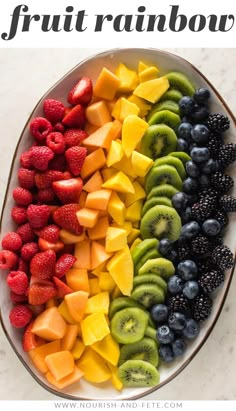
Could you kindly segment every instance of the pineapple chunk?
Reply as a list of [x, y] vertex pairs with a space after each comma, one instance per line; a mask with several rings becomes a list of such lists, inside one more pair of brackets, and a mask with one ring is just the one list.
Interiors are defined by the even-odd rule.
[[86, 307], [85, 314], [91, 314], [97, 312], [101, 312], [105, 314], [108, 314], [109, 308], [109, 294], [107, 291], [103, 291], [98, 294], [93, 296], [88, 299]]
[[101, 383], [106, 381], [110, 379], [111, 377], [111, 373], [103, 358], [91, 348], [87, 346], [82, 356], [76, 363], [80, 370], [84, 373], [83, 377], [88, 381], [94, 383]]
[[109, 293], [113, 291], [115, 287], [115, 283], [111, 276], [108, 272], [102, 272], [99, 274], [99, 278], [97, 279], [99, 286], [102, 291], [108, 291]]
[[131, 156], [133, 151], [134, 151], [141, 140], [144, 134], [148, 127], [148, 123], [146, 122], [142, 119], [135, 115], [130, 115], [125, 118], [125, 119], [123, 123], [122, 130], [122, 146], [125, 153], [127, 157]]
[[104, 337], [110, 333], [110, 330], [106, 320], [105, 314], [100, 312], [96, 312], [98, 313], [93, 313], [89, 315], [84, 319], [81, 322], [81, 326], [83, 342], [84, 342], [85, 346], [93, 344], [98, 341], [102, 340]]
[[152, 103], [156, 103], [168, 89], [169, 87], [169, 82], [167, 78], [165, 77], [161, 77], [159, 78], [147, 81], [144, 82], [139, 84], [134, 91], [133, 94], [146, 100]]
[[128, 97], [128, 101], [129, 101], [135, 104], [139, 107], [140, 111], [139, 115], [141, 118], [146, 116], [148, 112], [149, 112], [151, 108], [151, 104], [149, 104], [143, 99], [139, 97], [132, 94], [132, 95]]
[[126, 194], [125, 201], [125, 206], [128, 207], [134, 203], [135, 202], [139, 200], [147, 198], [146, 197], [146, 193], [142, 186], [136, 181], [135, 182], [134, 180], [133, 185], [135, 191], [134, 194]]
[[123, 122], [127, 116], [132, 114], [137, 116], [140, 114], [140, 110], [138, 106], [134, 103], [131, 102], [127, 99], [123, 97], [119, 98], [121, 99], [118, 99], [113, 109], [112, 114], [113, 117], [121, 122]]
[[134, 193], [134, 189], [132, 184], [130, 180], [124, 173], [120, 171], [115, 174], [104, 183], [103, 183], [102, 187], [105, 188], [112, 189], [112, 190], [124, 193]]
[[94, 343], [91, 347], [93, 349], [107, 361], [113, 365], [115, 367], [118, 363], [119, 358], [120, 354], [119, 345], [113, 338], [109, 333], [105, 338], [98, 342]]
[[138, 177], [145, 177], [153, 165], [153, 163], [154, 163], [152, 159], [136, 151], [133, 151], [132, 153], [131, 160], [133, 168]]
[[143, 201], [141, 200], [139, 200], [135, 202], [126, 209], [126, 220], [127, 220], [133, 223], [141, 220], [141, 214], [143, 205]]
[[106, 162], [108, 167], [110, 167], [121, 160], [124, 154], [122, 146], [117, 142], [112, 140], [110, 148], [107, 155], [107, 159]]
[[140, 83], [151, 80], [156, 79], [158, 76], [159, 71], [157, 67], [153, 66], [151, 66], [147, 68], [140, 73], [139, 74], [139, 79]]
[[129, 93], [133, 91], [137, 86], [139, 81], [138, 76], [136, 72], [127, 68], [123, 63], [120, 63], [116, 70], [115, 74], [120, 80], [120, 82], [119, 87], [117, 91], [120, 93]]
[[108, 227], [106, 236], [105, 241], [105, 248], [106, 252], [113, 252], [117, 251], [121, 249], [127, 245], [127, 235], [125, 230], [115, 227]]
[[115, 253], [115, 254], [107, 264], [107, 268], [111, 276], [123, 294], [129, 296], [131, 293], [133, 285], [133, 279], [134, 271], [133, 262], [128, 245], [121, 250]]

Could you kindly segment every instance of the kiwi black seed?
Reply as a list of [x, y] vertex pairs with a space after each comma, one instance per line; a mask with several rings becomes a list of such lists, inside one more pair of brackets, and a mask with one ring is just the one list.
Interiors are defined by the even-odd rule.
[[189, 96], [193, 96], [195, 89], [194, 85], [192, 83], [186, 75], [180, 72], [173, 71], [166, 74], [166, 78], [168, 79], [170, 86], [170, 87], [178, 90], [184, 95]]
[[[142, 284], [147, 284], [151, 283], [156, 284], [162, 288], [165, 293], [167, 292], [167, 284], [165, 280], [161, 277], [158, 275], [147, 272], [143, 272], [141, 273], [146, 275], [139, 275], [135, 277], [134, 278], [133, 283], [133, 287], [135, 287]], [[151, 261], [150, 259], [149, 261]]]
[[131, 251], [131, 255], [133, 260], [134, 265], [151, 249], [156, 248], [157, 250], [158, 244], [158, 240], [154, 238], [150, 238], [145, 240], [140, 243]]
[[155, 125], [149, 126], [144, 135], [141, 141], [140, 146], [140, 152], [145, 155], [155, 160], [155, 159], [166, 155], [176, 150], [177, 144], [177, 137], [173, 129], [164, 124], [157, 124]]
[[160, 375], [156, 367], [149, 363], [145, 361], [139, 360], [128, 360], [118, 368], [118, 375], [120, 379], [125, 387], [144, 387], [144, 386], [148, 387], [155, 386], [159, 383], [160, 379]]
[[168, 100], [170, 100], [174, 102], [178, 103], [179, 101], [183, 96], [183, 95], [179, 90], [172, 88], [171, 88], [165, 92], [162, 97], [161, 96], [160, 102]]
[[171, 151], [170, 156], [180, 159], [184, 165], [185, 165], [187, 161], [191, 160], [191, 157], [185, 152], [172, 152]]
[[164, 100], [166, 101], [162, 101], [155, 104], [152, 109], [149, 113], [147, 117], [147, 121], [149, 121], [153, 114], [160, 111], [165, 110], [171, 111], [172, 112], [178, 115], [180, 114], [180, 109], [178, 103], [174, 101], [170, 100]]
[[131, 298], [127, 296], [120, 296], [122, 297], [118, 297], [112, 300], [109, 307], [109, 318], [111, 319], [114, 315], [117, 312], [125, 308], [132, 307], [136, 307], [141, 308], [137, 302]]
[[151, 274], [156, 276], [156, 277], [160, 276], [164, 280], [168, 281], [169, 277], [175, 274], [175, 267], [171, 261], [165, 258], [161, 257], [158, 258], [148, 260], [139, 270], [138, 275], [139, 273], [138, 278], [141, 277], [145, 277], [151, 275]]
[[139, 259], [137, 263], [134, 266], [134, 275], [137, 275], [139, 270], [145, 263], [147, 261], [150, 259], [152, 259], [160, 257], [160, 255], [157, 249], [158, 248], [153, 248], [149, 250], [148, 250], [145, 255], [143, 255], [141, 259]]
[[146, 361], [153, 365], [153, 366], [157, 367], [159, 360], [157, 343], [152, 338], [144, 337], [144, 338], [137, 342], [132, 344], [123, 345], [120, 350], [119, 365], [120, 366], [121, 365], [128, 360], [139, 360]]
[[181, 122], [180, 116], [168, 110], [162, 110], [154, 113], [149, 120], [148, 123], [151, 127], [151, 125], [160, 124], [165, 124], [174, 130], [177, 131], [179, 126]]
[[156, 238], [160, 239], [164, 238], [168, 238], [172, 241], [176, 241], [179, 238], [181, 230], [181, 219], [179, 215], [175, 209], [167, 206], [161, 205], [156, 205], [151, 209], [147, 211], [147, 212], [141, 220], [140, 231], [141, 229], [141, 234], [143, 239], [148, 238]]
[[182, 185], [182, 180], [175, 167], [174, 166], [165, 164], [167, 165], [163, 165], [156, 167], [152, 167], [150, 171], [148, 173], [145, 180], [145, 190], [148, 194], [154, 186], [165, 184], [169, 184], [174, 186], [177, 190], [182, 191], [183, 183]]
[[130, 308], [125, 308], [115, 313], [112, 319], [110, 324], [111, 334], [115, 340], [119, 343], [124, 344], [130, 344], [136, 342], [140, 340], [144, 337], [145, 330], [147, 326], [148, 322], [148, 317], [147, 313], [143, 310], [139, 308], [135, 307], [128, 307]]
[[177, 172], [183, 181], [186, 177], [186, 173], [185, 168], [182, 161], [178, 158], [173, 156], [171, 154], [166, 156], [165, 156], [154, 161], [153, 167], [157, 167], [165, 164], [170, 165], [176, 168]]
[[148, 200], [153, 197], [160, 196], [168, 197], [168, 198], [172, 199], [172, 198], [178, 191], [175, 187], [169, 184], [162, 184], [162, 185], [155, 187], [152, 188], [147, 197], [147, 201]]
[[172, 207], [172, 203], [170, 199], [167, 197], [161, 196], [157, 196], [159, 197], [153, 197], [145, 202], [143, 206], [141, 216], [143, 217], [147, 211], [151, 208], [156, 205], [165, 205], [171, 207]]
[[163, 303], [165, 299], [165, 294], [162, 288], [156, 284], [152, 283], [147, 284], [146, 282], [146, 284], [142, 284], [135, 287], [131, 293], [131, 297], [148, 309], [155, 304]]

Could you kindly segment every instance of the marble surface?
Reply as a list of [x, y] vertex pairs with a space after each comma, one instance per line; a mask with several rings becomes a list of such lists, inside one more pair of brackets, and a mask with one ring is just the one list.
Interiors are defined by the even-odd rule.
[[[5, 50], [0, 49], [0, 139], [0, 209], [3, 202], [11, 161], [18, 138], [31, 111], [45, 91], [83, 58], [103, 50], [99, 49], [10, 49]], [[236, 278], [234, 276], [227, 299], [220, 317], [210, 337], [198, 354], [184, 371], [169, 384], [144, 399], [167, 400], [236, 400], [236, 387], [235, 383], [236, 373], [236, 325], [235, 321], [236, 305], [235, 293], [236, 287]], [[170, 49], [168, 50], [185, 58], [195, 65], [212, 83], [218, 90], [234, 113], [236, 113], [236, 100], [235, 96], [236, 84], [235, 68], [236, 64], [236, 49]], [[54, 400], [59, 399], [46, 391], [37, 384], [23, 367], [11, 348], [2, 330], [0, 328], [0, 400]]]

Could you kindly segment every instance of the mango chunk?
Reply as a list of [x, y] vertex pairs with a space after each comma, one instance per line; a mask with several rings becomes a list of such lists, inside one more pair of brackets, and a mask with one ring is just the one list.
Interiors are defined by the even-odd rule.
[[50, 354], [45, 357], [45, 361], [47, 365], [49, 370], [55, 379], [58, 381], [72, 373], [74, 370], [74, 359], [70, 351], [66, 350], [62, 351], [61, 351], [51, 354]]
[[133, 91], [137, 86], [139, 81], [137, 73], [133, 70], [128, 69], [123, 63], [120, 63], [117, 68], [115, 72], [116, 76], [120, 79], [120, 82], [119, 87], [117, 91], [120, 93], [129, 93]]
[[125, 205], [121, 200], [117, 193], [113, 192], [112, 192], [108, 205], [108, 212], [117, 224], [121, 225], [124, 223], [125, 219]]
[[66, 281], [68, 286], [74, 291], [78, 291], [82, 290], [83, 291], [90, 292], [89, 284], [88, 279], [88, 272], [86, 269], [74, 268], [73, 268], [68, 270], [65, 276], [66, 276]]
[[101, 340], [91, 345], [91, 348], [97, 352], [103, 358], [114, 366], [118, 364], [119, 357], [120, 355], [119, 344], [115, 341], [111, 335], [112, 334], [109, 334]]
[[141, 214], [143, 205], [143, 201], [141, 200], [139, 200], [135, 202], [128, 207], [127, 206], [126, 213], [126, 220], [127, 220], [133, 223], [141, 220]]
[[80, 322], [83, 319], [85, 312], [88, 299], [88, 293], [84, 291], [78, 291], [68, 294], [64, 297], [66, 305], [71, 316], [76, 322]]
[[130, 295], [133, 285], [133, 277], [134, 273], [133, 262], [130, 252], [129, 247], [127, 246], [121, 250], [115, 253], [107, 265], [107, 269], [120, 290], [121, 290], [122, 294], [126, 295]]
[[52, 307], [47, 309], [37, 316], [34, 321], [32, 329], [32, 332], [45, 340], [50, 341], [63, 338], [66, 332], [66, 323], [64, 320], [57, 307]]
[[110, 293], [112, 292], [116, 284], [111, 276], [108, 272], [102, 272], [99, 274], [99, 278], [97, 279], [99, 287], [102, 291], [107, 291]]
[[140, 112], [140, 110], [138, 106], [134, 103], [123, 97], [119, 98], [113, 108], [112, 115], [113, 117], [121, 122], [123, 122], [127, 116], [132, 114], [138, 116]]
[[76, 338], [74, 345], [71, 351], [72, 354], [75, 360], [78, 360], [81, 356], [84, 351], [85, 347], [85, 346], [80, 338]]
[[102, 357], [92, 349], [89, 347], [87, 347], [84, 352], [82, 356], [76, 363], [80, 369], [84, 372], [84, 377], [87, 381], [95, 383], [101, 383], [106, 381], [110, 379], [111, 375], [110, 371], [108, 367]]
[[139, 200], [147, 198], [146, 197], [146, 193], [142, 186], [136, 181], [135, 182], [134, 180], [133, 185], [135, 191], [134, 194], [126, 194], [125, 200], [125, 204], [127, 208], [135, 202]]
[[146, 122], [142, 119], [137, 116], [133, 115], [128, 115], [125, 119], [123, 123], [122, 130], [122, 146], [125, 153], [127, 157], [131, 156], [133, 151], [135, 150], [142, 138], [144, 134], [148, 127], [148, 123]]
[[115, 227], [108, 227], [105, 240], [105, 250], [108, 252], [113, 252], [117, 251], [121, 249], [127, 245], [127, 235], [125, 230]]
[[99, 282], [99, 278], [93, 278], [89, 279], [90, 295], [91, 296], [95, 295], [101, 292], [103, 290], [100, 287]]
[[106, 181], [118, 171], [112, 167], [108, 167], [110, 168], [103, 168], [101, 171], [101, 172], [104, 182]]
[[151, 108], [151, 104], [149, 104], [143, 99], [139, 97], [132, 94], [132, 95], [128, 97], [128, 101], [129, 101], [135, 104], [139, 107], [140, 110], [139, 115], [141, 118], [146, 116], [150, 110]]
[[81, 321], [81, 325], [82, 337], [85, 346], [93, 344], [98, 341], [102, 340], [104, 337], [110, 333], [110, 330], [106, 320], [105, 314], [100, 312], [96, 312], [98, 313], [93, 313], [89, 315]]
[[134, 189], [132, 184], [130, 180], [122, 171], [118, 172], [108, 179], [102, 186], [104, 188], [112, 189], [112, 190], [124, 193], [134, 193]]
[[134, 91], [133, 94], [146, 100], [152, 103], [156, 103], [168, 89], [169, 87], [169, 82], [167, 78], [163, 77], [159, 77], [159, 78], [147, 81], [140, 83]]
[[152, 159], [136, 151], [133, 151], [131, 157], [132, 164], [134, 172], [140, 177], [145, 177], [153, 165], [153, 163], [154, 163]]
[[82, 377], [83, 376], [83, 372], [76, 366], [74, 366], [74, 369], [72, 373], [63, 378], [59, 381], [58, 381], [53, 377], [52, 373], [48, 372], [47, 371], [46, 377], [49, 383], [50, 383], [59, 389], [63, 389], [68, 386], [74, 383], [79, 381]]
[[101, 312], [105, 314], [108, 314], [109, 309], [109, 305], [110, 301], [109, 300], [109, 293], [106, 291], [105, 291], [98, 293], [99, 294], [93, 296], [88, 299], [86, 307], [85, 314], [91, 314], [97, 312]]
[[143, 71], [147, 69], [149, 66], [150, 65], [148, 65], [142, 61], [139, 61], [138, 66], [138, 74], [139, 74]]
[[117, 142], [112, 140], [110, 148], [108, 152], [107, 159], [107, 166], [110, 167], [121, 160], [124, 154], [122, 146]]
[[83, 190], [89, 193], [100, 189], [103, 183], [103, 180], [101, 175], [99, 171], [96, 171], [91, 177], [83, 186]]
[[103, 167], [106, 163], [106, 158], [104, 154], [104, 152], [102, 148], [100, 148], [86, 156], [81, 172], [81, 177], [83, 180], [88, 177], [90, 176], [96, 171]]
[[116, 75], [106, 68], [104, 67], [100, 73], [95, 83], [93, 91], [95, 96], [102, 98], [106, 100], [112, 100], [115, 96], [120, 84], [120, 80]]
[[147, 68], [140, 73], [139, 74], [139, 79], [140, 83], [151, 80], [156, 79], [158, 76], [159, 70], [158, 68], [154, 66], [151, 66]]
[[114, 387], [115, 388], [119, 391], [121, 391], [123, 387], [123, 384], [119, 378], [118, 371], [118, 367], [113, 365], [112, 364], [108, 362], [107, 364], [109, 369], [111, 373], [111, 382]]

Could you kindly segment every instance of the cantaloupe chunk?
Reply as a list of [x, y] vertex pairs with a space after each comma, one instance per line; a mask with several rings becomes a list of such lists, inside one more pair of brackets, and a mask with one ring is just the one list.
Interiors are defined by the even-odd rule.
[[169, 82], [167, 78], [165, 77], [159, 77], [159, 78], [147, 81], [144, 82], [139, 84], [133, 92], [133, 94], [146, 100], [152, 103], [156, 103], [168, 89], [169, 87]]
[[95, 96], [97, 96], [106, 100], [112, 100], [115, 96], [117, 90], [120, 84], [120, 79], [113, 73], [109, 70], [107, 68], [103, 67], [98, 77], [94, 86], [93, 92]]
[[88, 240], [84, 240], [84, 241], [77, 243], [76, 242], [75, 248], [74, 255], [77, 259], [73, 266], [73, 268], [80, 268], [89, 270], [91, 268], [90, 249], [90, 241]]
[[97, 267], [99, 266], [110, 258], [112, 254], [105, 251], [105, 247], [103, 245], [96, 241], [92, 241], [91, 246], [91, 269], [93, 270]]
[[[86, 206], [87, 207], [83, 208], [82, 208], [76, 212], [76, 215], [81, 226], [88, 228], [91, 228], [95, 226], [98, 220], [99, 214], [98, 210], [92, 209], [91, 209]], [[94, 193], [90, 193], [87, 195], [92, 194]], [[86, 201], [86, 205], [87, 205], [87, 199]]]
[[137, 200], [139, 201], [136, 201], [126, 209], [126, 220], [127, 220], [133, 223], [141, 220], [141, 214], [143, 205], [143, 201], [141, 200]]
[[111, 195], [111, 190], [102, 188], [102, 189], [89, 193], [88, 193], [86, 201], [86, 207], [91, 209], [100, 210], [106, 210], [108, 205], [109, 200]]
[[154, 66], [150, 66], [144, 70], [138, 75], [140, 83], [151, 80], [156, 79], [158, 76], [159, 70], [158, 68]]
[[133, 91], [137, 86], [139, 82], [138, 76], [136, 72], [133, 70], [131, 70], [126, 66], [122, 63], [120, 63], [117, 68], [115, 72], [116, 76], [120, 79], [120, 84], [118, 90], [119, 93], [129, 93]]
[[139, 115], [141, 118], [145, 117], [147, 115], [151, 108], [151, 104], [148, 103], [143, 99], [139, 97], [132, 94], [132, 95], [128, 97], [128, 101], [129, 101], [135, 104], [139, 107], [140, 110]]
[[135, 228], [134, 227], [129, 235], [128, 234], [127, 241], [130, 246], [131, 244], [132, 246], [132, 244], [135, 240], [136, 238], [140, 236], [140, 229]]
[[47, 365], [49, 370], [55, 379], [58, 381], [72, 373], [74, 370], [74, 359], [70, 351], [66, 350], [58, 352], [49, 355], [45, 357], [45, 361]]
[[133, 262], [130, 252], [129, 247], [127, 246], [121, 250], [115, 253], [113, 257], [110, 260], [107, 265], [107, 269], [115, 282], [123, 294], [129, 296], [131, 293], [133, 285], [133, 277], [134, 273]]
[[94, 383], [101, 383], [106, 381], [110, 379], [111, 375], [110, 371], [103, 358], [97, 353], [92, 349], [90, 347], [86, 347], [86, 348], [82, 356], [76, 363], [80, 369], [84, 372], [84, 378], [88, 381]]
[[99, 278], [90, 278], [89, 281], [90, 292], [89, 295], [92, 296], [97, 294], [101, 292], [102, 291], [99, 284]]
[[106, 236], [105, 241], [105, 248], [106, 252], [113, 252], [117, 251], [121, 249], [127, 245], [127, 235], [125, 230], [115, 227], [108, 227]]
[[125, 119], [123, 123], [122, 130], [122, 146], [125, 153], [127, 157], [131, 156], [133, 151], [135, 150], [142, 138], [144, 134], [148, 127], [148, 123], [142, 119], [135, 115], [130, 115], [125, 118]]
[[77, 337], [78, 331], [78, 325], [74, 324], [76, 325], [67, 325], [65, 336], [62, 338], [61, 343], [61, 349], [64, 350], [68, 350], [70, 351], [73, 347], [75, 343]]
[[60, 237], [61, 241], [65, 244], [75, 244], [75, 243], [83, 241], [85, 238], [85, 232], [84, 232], [80, 235], [76, 235], [66, 230], [62, 229], [60, 231]]
[[153, 165], [153, 160], [146, 156], [136, 151], [133, 151], [132, 154], [131, 159], [133, 168], [138, 177], [145, 177]]
[[113, 109], [112, 114], [113, 117], [121, 122], [123, 122], [125, 118], [129, 115], [133, 114], [138, 116], [140, 114], [140, 110], [138, 106], [134, 103], [131, 102], [127, 99], [123, 97], [119, 98], [121, 99], [118, 99]]
[[115, 168], [111, 167], [107, 168], [103, 168], [101, 171], [101, 172], [103, 179], [104, 183], [106, 181], [112, 176], [117, 173], [117, 170]]
[[113, 169], [114, 168], [120, 171], [121, 171], [125, 174], [128, 175], [132, 182], [132, 178], [136, 178], [137, 176], [134, 171], [131, 161], [131, 157], [127, 157], [126, 155], [123, 155], [122, 159], [118, 162], [113, 165]]
[[106, 163], [106, 158], [104, 152], [102, 148], [100, 148], [86, 156], [83, 165], [81, 172], [81, 178], [84, 179], [90, 176], [96, 171], [103, 167]]
[[109, 179], [104, 183], [103, 183], [102, 187], [105, 188], [112, 189], [112, 190], [124, 193], [134, 193], [134, 189], [132, 184], [128, 176], [124, 174], [124, 173], [120, 171], [115, 174]]
[[121, 160], [124, 154], [124, 152], [122, 146], [122, 145], [115, 141], [112, 141], [107, 156], [107, 166], [110, 167]]
[[106, 291], [105, 291], [98, 293], [99, 294], [93, 296], [88, 299], [86, 307], [85, 314], [91, 314], [97, 312], [101, 312], [105, 314], [108, 314], [109, 310], [109, 304], [110, 302], [109, 297], [109, 293]]
[[135, 190], [134, 194], [126, 194], [125, 199], [125, 206], [128, 207], [134, 203], [135, 202], [139, 200], [145, 199], [146, 197], [146, 193], [142, 186], [136, 181], [133, 182], [134, 192]]
[[74, 345], [71, 351], [72, 354], [75, 360], [78, 360], [81, 356], [84, 351], [85, 347], [85, 346], [80, 338], [76, 338]]
[[56, 380], [50, 372], [47, 372], [46, 377], [49, 383], [53, 385], [57, 388], [62, 390], [63, 389], [79, 381], [83, 376], [84, 375], [82, 371], [76, 366], [74, 366], [74, 371], [70, 374], [63, 378], [59, 381]]
[[110, 333], [110, 329], [106, 320], [105, 314], [100, 312], [98, 312], [89, 315], [81, 321], [82, 338], [85, 345], [85, 346], [90, 345], [96, 342], [101, 340], [107, 335]]
[[74, 291], [80, 291], [80, 290], [88, 292], [90, 291], [88, 279], [88, 271], [85, 269], [73, 268], [68, 270], [65, 276], [66, 276], [66, 281], [68, 286]]
[[113, 192], [112, 192], [108, 205], [108, 212], [117, 224], [121, 225], [124, 223], [125, 219], [125, 205], [121, 200], [117, 193]]
[[83, 145], [86, 147], [94, 147], [92, 148], [100, 147], [104, 148], [109, 149], [110, 146], [113, 139], [115, 138], [116, 134], [114, 134], [114, 129], [116, 132], [116, 128], [115, 130], [112, 122], [111, 121], [106, 123], [95, 131], [95, 132], [85, 139], [83, 141]]
[[105, 238], [108, 226], [109, 226], [109, 221], [107, 216], [103, 216], [105, 217], [100, 217], [95, 227], [88, 229], [88, 235], [91, 241], [92, 240], [97, 240]]
[[106, 104], [105, 101], [101, 100], [101, 101], [96, 102], [89, 105], [86, 109], [86, 117], [89, 123], [93, 125], [98, 126], [100, 127], [109, 122], [112, 120], [110, 113]]
[[45, 357], [50, 354], [57, 352], [61, 350], [61, 340], [56, 340], [49, 343], [41, 345], [41, 346], [29, 351], [29, 354], [31, 359], [35, 366], [40, 372], [45, 373], [48, 371], [48, 367], [45, 361]]
[[89, 193], [100, 189], [102, 184], [103, 184], [103, 180], [101, 175], [99, 171], [96, 171], [91, 177], [83, 186], [83, 190]]
[[49, 308], [56, 306], [58, 306], [58, 301], [56, 297], [55, 297], [51, 298], [51, 299], [47, 301], [45, 305], [46, 309]]
[[85, 205], [87, 194], [87, 192], [83, 190], [82, 191], [80, 195], [79, 202], [80, 209], [81, 207], [82, 209]]
[[58, 309], [63, 318], [66, 322], [68, 324], [75, 324], [75, 321], [70, 314], [66, 305], [65, 301], [63, 300], [59, 306], [58, 305]]
[[32, 329], [32, 332], [45, 340], [50, 341], [63, 338], [66, 332], [66, 323], [64, 320], [57, 307], [52, 307], [47, 309], [37, 316], [34, 321]]
[[99, 278], [97, 280], [101, 291], [108, 291], [110, 294], [114, 289], [115, 285], [116, 285], [113, 279], [109, 273], [107, 272], [102, 272], [99, 274]]
[[84, 316], [89, 293], [84, 291], [77, 291], [72, 293], [68, 294], [64, 297], [66, 305], [71, 316], [76, 322], [80, 322], [83, 318]]
[[99, 127], [94, 125], [87, 122], [86, 122], [85, 126], [85, 130], [87, 133], [89, 135], [95, 132]]
[[115, 341], [111, 335], [112, 334], [109, 334], [101, 340], [91, 345], [92, 350], [93, 349], [103, 358], [110, 363], [115, 366], [119, 363], [118, 362], [120, 354], [119, 344]]

